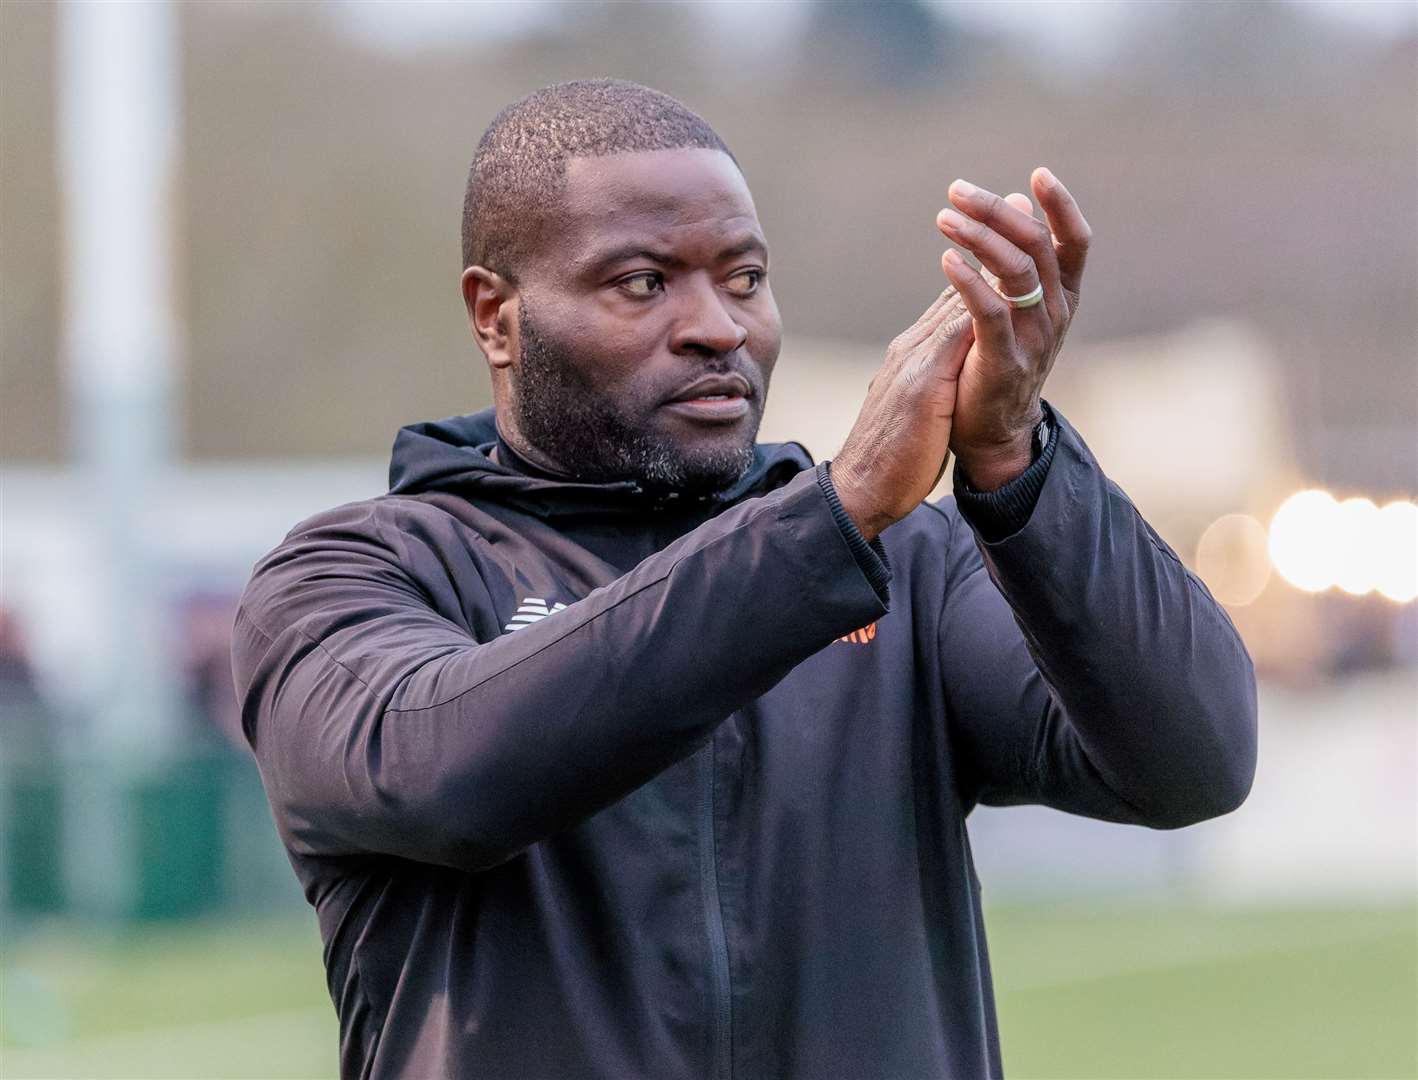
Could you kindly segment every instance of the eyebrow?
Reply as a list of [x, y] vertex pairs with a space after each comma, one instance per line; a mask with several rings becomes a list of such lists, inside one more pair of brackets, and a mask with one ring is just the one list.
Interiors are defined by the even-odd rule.
[[[682, 260], [662, 250], [658, 250], [641, 243], [634, 242], [591, 254], [581, 262], [585, 272], [596, 272], [618, 263], [633, 260], [642, 260], [655, 263], [668, 269], [680, 269], [684, 264]], [[750, 235], [718, 252], [716, 256], [718, 260], [729, 259], [752, 253], [766, 255], [766, 245], [758, 237]]]
[[755, 253], [766, 256], [767, 252], [765, 243], [756, 236], [748, 236], [739, 242], [725, 249], [718, 254], [721, 259], [733, 258], [748, 254]]

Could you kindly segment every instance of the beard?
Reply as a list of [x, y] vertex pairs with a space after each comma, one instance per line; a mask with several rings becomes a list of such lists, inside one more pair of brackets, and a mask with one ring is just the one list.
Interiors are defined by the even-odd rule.
[[572, 361], [572, 350], [537, 331], [524, 303], [519, 313], [520, 363], [511, 404], [522, 437], [578, 481], [598, 483], [631, 480], [650, 490], [675, 490], [689, 494], [711, 494], [732, 486], [746, 474], [754, 460], [754, 445], [764, 394], [764, 380], [753, 365], [724, 364], [705, 370], [739, 371], [754, 389], [749, 404], [755, 412], [747, 434], [721, 437], [709, 446], [686, 445], [653, 426], [655, 410], [676, 387], [659, 394], [646, 386], [638, 396], [611, 394], [590, 384], [579, 366]]

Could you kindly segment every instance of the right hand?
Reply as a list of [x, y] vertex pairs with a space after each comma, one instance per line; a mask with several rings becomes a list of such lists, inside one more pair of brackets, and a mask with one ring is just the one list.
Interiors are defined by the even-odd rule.
[[867, 396], [855, 424], [830, 467], [831, 480], [848, 515], [868, 540], [908, 514], [930, 494], [945, 470], [961, 369], [974, 339], [973, 319], [953, 286], [946, 289], [916, 323], [890, 343], [882, 366], [869, 386]]

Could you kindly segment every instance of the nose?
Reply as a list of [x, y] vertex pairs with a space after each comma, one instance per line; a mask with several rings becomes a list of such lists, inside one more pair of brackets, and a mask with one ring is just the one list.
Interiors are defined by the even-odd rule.
[[671, 334], [671, 349], [676, 353], [694, 353], [720, 355], [733, 353], [746, 343], [747, 331], [738, 321], [713, 284], [707, 281], [698, 283], [683, 292], [683, 307], [679, 314]]

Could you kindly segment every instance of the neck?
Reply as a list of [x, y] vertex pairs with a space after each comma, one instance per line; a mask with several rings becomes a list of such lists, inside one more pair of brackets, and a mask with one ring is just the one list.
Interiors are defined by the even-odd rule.
[[494, 392], [494, 418], [499, 441], [528, 463], [545, 472], [560, 478], [572, 478], [572, 472], [560, 463], [531, 443], [522, 433], [516, 419], [516, 414], [506, 395]]

